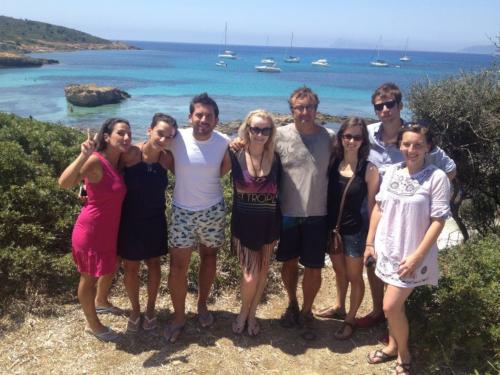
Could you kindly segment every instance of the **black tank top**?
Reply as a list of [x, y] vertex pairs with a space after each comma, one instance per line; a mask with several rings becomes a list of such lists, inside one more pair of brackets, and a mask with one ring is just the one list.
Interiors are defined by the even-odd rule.
[[[367, 195], [367, 185], [365, 179], [365, 174], [368, 163], [367, 159], [359, 162], [355, 173], [355, 177], [348, 190], [340, 223], [340, 230], [341, 234], [354, 234], [358, 232], [362, 229], [363, 223], [362, 217], [360, 212], [362, 203]], [[328, 198], [328, 216], [329, 228], [333, 229], [337, 223], [338, 213], [341, 199], [349, 178], [340, 175], [338, 168], [341, 161], [335, 160], [329, 173]]]

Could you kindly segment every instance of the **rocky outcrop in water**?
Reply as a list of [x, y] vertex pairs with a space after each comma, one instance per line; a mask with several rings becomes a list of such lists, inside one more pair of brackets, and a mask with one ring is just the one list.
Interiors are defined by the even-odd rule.
[[131, 97], [128, 93], [117, 88], [106, 86], [98, 86], [94, 84], [69, 84], [64, 89], [67, 101], [76, 106], [93, 107], [108, 104], [114, 104], [119, 103], [124, 100]]
[[0, 52], [0, 68], [26, 67], [37, 67], [41, 66], [45, 64], [55, 64], [60, 63], [56, 60], [52, 59], [48, 59], [34, 58], [13, 53], [5, 52]]

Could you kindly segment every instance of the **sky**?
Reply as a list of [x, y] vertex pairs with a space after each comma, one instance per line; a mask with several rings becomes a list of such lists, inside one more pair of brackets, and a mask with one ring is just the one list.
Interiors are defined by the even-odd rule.
[[185, 0], [181, 1], [157, 0], [88, 0], [82, 1], [30, 0], [1, 0], [0, 5], [0, 15], [46, 22], [75, 29], [108, 39], [119, 40], [164, 41], [221, 44], [224, 38], [224, 23], [228, 22], [228, 45], [264, 45], [283, 46], [290, 44], [291, 33], [294, 32], [294, 46], [304, 47], [347, 48], [375, 48], [381, 38], [382, 49], [403, 49], [408, 38], [408, 50], [455, 51], [471, 46], [491, 44], [486, 36], [493, 37], [500, 34], [500, 0], [421, 0], [417, 1], [391, 0], [378, 1], [360, 0], [343, 1], [333, 0], [290, 0], [286, 1], [260, 0], [239, 1], [235, 0]]

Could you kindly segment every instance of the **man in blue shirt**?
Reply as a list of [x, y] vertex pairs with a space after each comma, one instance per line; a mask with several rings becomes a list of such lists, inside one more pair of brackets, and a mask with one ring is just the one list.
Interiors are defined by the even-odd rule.
[[[405, 123], [400, 116], [401, 110], [403, 109], [402, 94], [398, 86], [393, 83], [385, 83], [376, 89], [371, 98], [375, 112], [380, 122], [368, 125], [368, 130], [371, 148], [368, 160], [377, 167], [382, 178], [387, 167], [393, 164], [405, 161], [397, 143], [398, 134], [401, 128]], [[375, 276], [374, 267], [368, 267], [367, 271], [373, 302], [373, 310], [367, 315], [356, 320], [356, 323], [359, 328], [368, 328], [377, 325], [385, 320], [383, 309], [383, 301], [384, 285], [382, 281]], [[436, 146], [432, 148], [426, 157], [426, 162], [434, 164], [445, 172], [451, 181], [456, 175], [456, 166], [453, 160], [440, 148]]]

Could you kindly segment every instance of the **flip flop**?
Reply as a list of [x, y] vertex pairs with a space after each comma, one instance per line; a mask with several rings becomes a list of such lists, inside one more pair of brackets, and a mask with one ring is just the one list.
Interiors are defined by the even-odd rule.
[[165, 329], [164, 336], [164, 338], [170, 343], [175, 343], [179, 338], [184, 328], [184, 324], [178, 324], [170, 323], [170, 325], [169, 323]]
[[124, 311], [121, 309], [113, 305], [109, 305], [111, 306], [96, 306], [96, 313], [99, 314], [105, 314], [120, 315], [124, 315]]
[[126, 332], [129, 333], [134, 334], [138, 332], [139, 330], [141, 317], [140, 315], [134, 320], [133, 320], [130, 318], [128, 319]]
[[[356, 331], [356, 327], [355, 323], [351, 323], [346, 321], [344, 321], [339, 329], [334, 333], [334, 337], [339, 340], [347, 340], [351, 338], [355, 332]], [[348, 326], [350, 328], [350, 332], [348, 334], [344, 334], [345, 330]]]
[[149, 318], [145, 313], [144, 318], [142, 325], [143, 330], [148, 331], [149, 331], [153, 330], [157, 328], [157, 319], [155, 315], [153, 318]]
[[100, 332], [93, 332], [89, 327], [85, 327], [84, 332], [88, 334], [93, 336], [101, 341], [106, 342], [111, 342], [116, 340], [119, 336], [119, 334], [115, 331], [109, 327], [105, 327], [105, 330]]
[[203, 328], [207, 328], [214, 324], [214, 317], [210, 311], [206, 311], [208, 312], [200, 313], [198, 315], [198, 321], [201, 327]]
[[397, 358], [397, 354], [391, 355], [388, 354], [379, 349], [374, 351], [367, 354], [367, 362], [370, 364], [379, 364], [387, 362], [393, 360]]
[[328, 307], [317, 311], [313, 313], [316, 317], [328, 319], [336, 319], [341, 320], [345, 319], [346, 315], [346, 311], [342, 311], [338, 308]]

